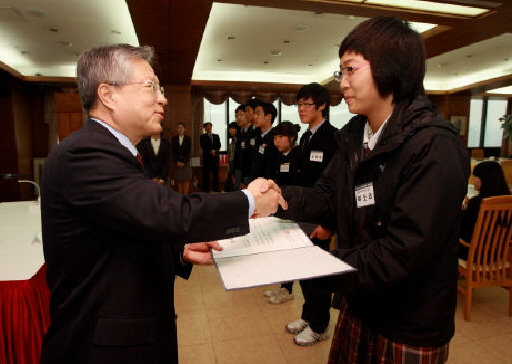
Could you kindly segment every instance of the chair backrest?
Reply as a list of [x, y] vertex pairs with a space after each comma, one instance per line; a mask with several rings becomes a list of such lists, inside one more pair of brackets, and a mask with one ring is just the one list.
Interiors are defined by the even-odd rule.
[[512, 160], [505, 160], [500, 162], [501, 165], [508, 185], [511, 186], [512, 186]]
[[473, 281], [481, 282], [484, 281], [503, 281], [512, 278], [510, 275], [511, 268], [509, 250], [512, 240], [512, 195], [505, 195], [486, 198], [482, 200], [470, 245], [467, 262], [468, 270], [473, 272]]
[[484, 150], [481, 148], [475, 148], [471, 150], [471, 157], [478, 160], [483, 160], [484, 158]]

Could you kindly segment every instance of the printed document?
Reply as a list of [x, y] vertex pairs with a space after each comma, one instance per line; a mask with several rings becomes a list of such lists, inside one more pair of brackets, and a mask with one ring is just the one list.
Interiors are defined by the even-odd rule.
[[226, 290], [245, 288], [303, 279], [346, 273], [354, 270], [351, 266], [318, 247], [314, 245], [311, 241], [299, 227], [297, 223], [272, 217], [250, 220], [250, 233], [244, 236], [218, 241], [225, 250], [221, 251], [213, 251], [213, 256]]

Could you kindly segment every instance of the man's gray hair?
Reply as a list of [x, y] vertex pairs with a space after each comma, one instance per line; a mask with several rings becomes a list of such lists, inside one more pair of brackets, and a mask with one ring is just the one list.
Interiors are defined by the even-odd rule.
[[134, 47], [128, 44], [115, 44], [91, 49], [85, 52], [78, 61], [77, 68], [77, 85], [82, 104], [85, 110], [89, 111], [94, 104], [97, 98], [97, 91], [100, 84], [122, 84], [129, 81], [131, 77], [132, 67], [129, 61], [140, 59], [144, 60], [151, 64], [154, 56], [154, 52], [153, 48], [148, 46]]

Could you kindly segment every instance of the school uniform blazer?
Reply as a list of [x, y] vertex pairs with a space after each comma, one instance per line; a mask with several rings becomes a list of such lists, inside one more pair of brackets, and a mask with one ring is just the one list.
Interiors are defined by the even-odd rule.
[[41, 364], [103, 364], [178, 363], [173, 295], [175, 274], [189, 275], [191, 267], [180, 260], [180, 249], [183, 243], [216, 240], [248, 233], [248, 201], [243, 192], [181, 195], [169, 188], [155, 183], [144, 175], [143, 167], [131, 153], [102, 125], [90, 120], [83, 129], [65, 138], [49, 155], [43, 171], [41, 205], [44, 254], [47, 266], [47, 280], [51, 293], [50, 311], [51, 323], [43, 343]]

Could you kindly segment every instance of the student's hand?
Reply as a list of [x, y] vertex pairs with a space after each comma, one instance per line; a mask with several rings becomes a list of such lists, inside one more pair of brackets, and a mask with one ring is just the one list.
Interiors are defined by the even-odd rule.
[[217, 241], [209, 242], [193, 243], [185, 244], [183, 254], [183, 258], [187, 261], [193, 264], [202, 265], [209, 265], [213, 264], [211, 249], [219, 251], [223, 249]]
[[311, 233], [309, 237], [312, 239], [315, 238], [322, 240], [326, 240], [330, 238], [332, 235], [332, 231], [328, 229], [323, 228], [322, 226], [318, 225]]
[[280, 188], [274, 181], [258, 178], [250, 183], [247, 187], [247, 189], [253, 196], [255, 203], [255, 210], [252, 218], [265, 217], [276, 212], [280, 204], [285, 211], [288, 207], [287, 203], [282, 197]]
[[463, 211], [467, 210], [468, 202], [469, 202], [469, 198], [467, 195], [464, 199], [464, 200], [462, 204], [462, 209]]

